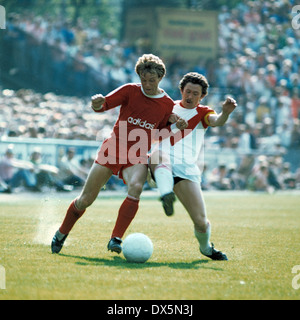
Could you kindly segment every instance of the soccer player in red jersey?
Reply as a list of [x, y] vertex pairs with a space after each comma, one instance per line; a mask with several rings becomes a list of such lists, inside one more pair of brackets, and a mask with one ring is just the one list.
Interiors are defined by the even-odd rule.
[[[141, 80], [141, 84], [127, 84], [120, 87], [105, 96], [98, 94], [92, 97], [92, 107], [95, 112], [102, 112], [121, 105], [119, 116], [114, 126], [111, 136], [103, 142], [81, 193], [69, 206], [64, 221], [53, 237], [51, 245], [52, 253], [59, 253], [67, 236], [76, 222], [90, 205], [94, 202], [101, 189], [113, 174], [118, 175], [124, 180], [128, 187], [128, 195], [120, 207], [116, 223], [107, 248], [118, 253], [122, 252], [121, 239], [138, 209], [140, 195], [147, 177], [147, 153], [151, 146], [151, 130], [164, 128], [175, 129], [184, 129], [187, 123], [172, 113], [174, 102], [163, 90], [159, 88], [159, 84], [166, 72], [165, 66], [161, 59], [151, 54], [146, 54], [138, 59], [135, 69]], [[174, 122], [168, 128], [168, 121]]]

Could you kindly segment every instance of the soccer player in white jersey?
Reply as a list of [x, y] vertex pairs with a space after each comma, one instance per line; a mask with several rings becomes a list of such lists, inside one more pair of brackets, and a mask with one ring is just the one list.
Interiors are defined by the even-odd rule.
[[[194, 224], [194, 233], [200, 245], [200, 252], [204, 255], [214, 260], [228, 260], [227, 256], [220, 251], [216, 250], [210, 241], [211, 229], [211, 225], [208, 219], [200, 183], [201, 179], [201, 172], [199, 168], [199, 163], [204, 134], [208, 126], [223, 126], [237, 105], [236, 101], [232, 98], [227, 98], [222, 105], [222, 112], [218, 114], [211, 108], [200, 104], [200, 101], [207, 95], [207, 91], [209, 86], [207, 80], [203, 75], [193, 72], [186, 74], [181, 80], [179, 86], [182, 96], [181, 101], [177, 101], [172, 111], [188, 122], [188, 126], [184, 131], [180, 131], [170, 138], [163, 140], [153, 152], [149, 164], [151, 171], [155, 178], [156, 183], [162, 197], [168, 194], [169, 200], [169, 210], [166, 211], [166, 200], [163, 204], [166, 212], [173, 213], [173, 205], [174, 199], [171, 197], [173, 190], [189, 214]], [[169, 174], [166, 174], [166, 169], [161, 176], [160, 171], [161, 166], [165, 166], [169, 160]]]

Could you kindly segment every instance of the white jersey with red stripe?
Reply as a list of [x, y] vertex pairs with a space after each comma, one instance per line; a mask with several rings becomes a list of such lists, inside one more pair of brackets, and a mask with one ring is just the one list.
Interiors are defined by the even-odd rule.
[[208, 118], [210, 114], [215, 114], [214, 110], [207, 106], [199, 105], [192, 109], [187, 109], [179, 101], [177, 101], [173, 108], [173, 112], [188, 122], [188, 126], [186, 130], [179, 131], [169, 138], [164, 140], [160, 143], [159, 148], [165, 155], [169, 155], [170, 163], [172, 164], [173, 176], [175, 177], [179, 177], [197, 182], [201, 181], [201, 172], [200, 168], [204, 165], [203, 150], [204, 135], [209, 125]]

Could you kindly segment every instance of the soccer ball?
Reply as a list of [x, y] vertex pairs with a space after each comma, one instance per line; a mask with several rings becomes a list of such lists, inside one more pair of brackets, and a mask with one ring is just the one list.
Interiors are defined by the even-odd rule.
[[151, 240], [149, 237], [142, 233], [134, 233], [129, 235], [125, 238], [125, 239], [123, 243], [123, 253], [125, 257], [128, 262], [143, 263], [147, 261], [151, 256], [153, 252], [153, 245]]

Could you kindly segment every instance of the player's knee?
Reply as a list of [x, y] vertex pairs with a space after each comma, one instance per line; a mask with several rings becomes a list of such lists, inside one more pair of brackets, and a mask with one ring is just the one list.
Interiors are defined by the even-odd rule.
[[143, 184], [139, 182], [133, 182], [129, 184], [128, 189], [128, 193], [133, 196], [137, 198], [139, 197], [142, 192], [143, 188]]
[[195, 231], [196, 229], [198, 232], [205, 233], [207, 230], [208, 224], [208, 220], [205, 218], [200, 218], [195, 221], [194, 222]]
[[94, 201], [95, 200], [93, 196], [92, 198], [91, 195], [81, 195], [76, 201], [76, 205], [79, 210], [83, 210], [90, 206]]

